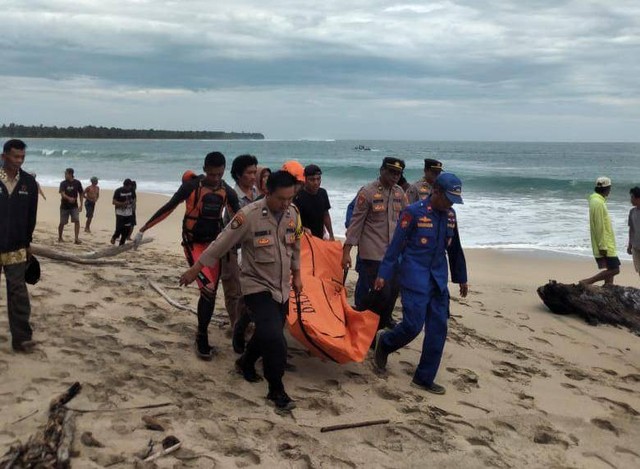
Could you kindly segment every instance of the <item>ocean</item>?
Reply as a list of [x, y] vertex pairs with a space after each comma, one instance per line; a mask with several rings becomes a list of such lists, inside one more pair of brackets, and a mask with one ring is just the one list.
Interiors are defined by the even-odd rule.
[[[463, 245], [467, 247], [546, 251], [585, 256], [591, 256], [587, 200], [599, 175], [612, 177], [613, 189], [608, 204], [616, 235], [620, 257], [626, 259], [627, 226], [630, 187], [640, 184], [640, 143], [562, 143], [407, 141], [236, 141], [27, 139], [28, 151], [24, 169], [36, 173], [41, 185], [58, 187], [66, 167], [73, 167], [77, 178], [86, 184], [91, 176], [99, 177], [101, 187], [115, 189], [126, 178], [137, 180], [138, 191], [171, 195], [179, 186], [182, 173], [188, 169], [200, 171], [205, 153], [220, 150], [228, 159], [227, 169], [233, 157], [245, 153], [256, 155], [261, 165], [277, 169], [286, 160], [295, 159], [304, 164], [316, 163], [323, 169], [323, 186], [327, 189], [332, 205], [331, 214], [336, 235], [343, 235], [346, 207], [361, 186], [376, 178], [383, 156], [403, 157], [407, 164], [406, 177], [411, 183], [421, 177], [424, 157], [435, 158], [443, 162], [446, 170], [456, 173], [463, 182], [464, 205], [457, 207]], [[355, 150], [358, 145], [369, 147], [370, 151]], [[234, 185], [228, 175], [225, 180]]]

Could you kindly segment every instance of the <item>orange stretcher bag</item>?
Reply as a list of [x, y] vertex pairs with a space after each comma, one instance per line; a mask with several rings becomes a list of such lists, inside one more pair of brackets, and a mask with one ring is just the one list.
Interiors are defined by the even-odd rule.
[[312, 353], [320, 358], [329, 359], [338, 363], [359, 362], [363, 361], [375, 336], [380, 316], [370, 311], [356, 311], [348, 304], [343, 280], [343, 273], [341, 265], [342, 253], [342, 244], [337, 241], [324, 241], [305, 233], [300, 240], [301, 248], [301, 274], [303, 285], [303, 290], [299, 298], [291, 290], [287, 320], [291, 335]]

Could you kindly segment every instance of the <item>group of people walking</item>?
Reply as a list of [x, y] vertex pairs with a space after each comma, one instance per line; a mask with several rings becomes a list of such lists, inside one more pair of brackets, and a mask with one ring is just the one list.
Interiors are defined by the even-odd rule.
[[[230, 165], [234, 188], [225, 182], [226, 158], [218, 151], [205, 156], [202, 175], [187, 171], [177, 192], [145, 222], [133, 241], [139, 245], [145, 232], [157, 225], [183, 202], [186, 206], [182, 227], [181, 241], [189, 267], [179, 278], [182, 285], [197, 281], [200, 291], [195, 349], [198, 357], [209, 361], [216, 353], [207, 336], [220, 279], [223, 283], [226, 310], [233, 328], [232, 347], [239, 355], [235, 368], [249, 383], [262, 380], [255, 363], [262, 357], [269, 398], [282, 411], [296, 406], [285, 390], [283, 379], [287, 364], [287, 346], [283, 331], [291, 288], [298, 295], [303, 288], [300, 272], [300, 239], [303, 232], [332, 241], [334, 237], [327, 192], [321, 187], [322, 169], [314, 164], [303, 167], [298, 161], [287, 161], [278, 171], [259, 167], [257, 157], [248, 154], [236, 157]], [[372, 310], [380, 315], [380, 331], [375, 340], [375, 366], [384, 369], [387, 355], [409, 342], [427, 325], [424, 352], [413, 382], [431, 392], [444, 391], [434, 381], [446, 335], [446, 323], [448, 314], [447, 259], [448, 251], [454, 278], [463, 296], [467, 293], [465, 259], [460, 245], [453, 203], [462, 203], [460, 181], [454, 174], [442, 173], [442, 163], [425, 159], [425, 176], [405, 191], [398, 184], [405, 167], [404, 160], [389, 157], [383, 159], [377, 179], [359, 190], [354, 202], [343, 252], [343, 268], [350, 268], [352, 246], [358, 246], [356, 308]], [[13, 139], [4, 144], [0, 177], [0, 216], [19, 221], [11, 224], [3, 223], [0, 238], [1, 263], [9, 284], [8, 307], [14, 350], [27, 351], [32, 345], [32, 333], [29, 323], [29, 300], [24, 278], [37, 211], [37, 186], [34, 178], [21, 169], [27, 147], [22, 141]], [[61, 197], [59, 239], [69, 218], [75, 225], [75, 243], [79, 243], [79, 214], [84, 201], [88, 220], [85, 230], [90, 233], [90, 220], [100, 193], [96, 177], [85, 190], [69, 167], [59, 189]], [[135, 184], [128, 178], [112, 197], [117, 219], [112, 242], [125, 243], [135, 223]], [[398, 325], [392, 320], [392, 313], [398, 293], [402, 292], [403, 318]], [[246, 344], [245, 335], [251, 322], [256, 328]]]

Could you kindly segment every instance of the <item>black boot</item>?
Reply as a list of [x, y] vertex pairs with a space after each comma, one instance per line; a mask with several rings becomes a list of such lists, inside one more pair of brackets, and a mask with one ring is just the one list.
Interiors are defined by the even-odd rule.
[[208, 340], [208, 333], [198, 333], [195, 340], [196, 352], [197, 356], [203, 360], [208, 361], [212, 359], [215, 351], [214, 347], [210, 346]]

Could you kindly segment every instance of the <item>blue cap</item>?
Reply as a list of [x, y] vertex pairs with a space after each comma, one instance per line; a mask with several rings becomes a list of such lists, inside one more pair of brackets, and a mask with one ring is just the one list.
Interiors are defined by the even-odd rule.
[[444, 191], [446, 196], [452, 203], [457, 204], [464, 204], [461, 196], [462, 190], [462, 185], [461, 181], [455, 174], [451, 173], [442, 173], [436, 178], [435, 184], [441, 187]]

